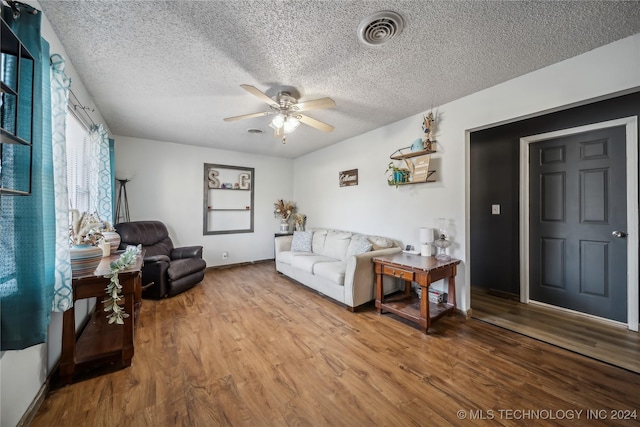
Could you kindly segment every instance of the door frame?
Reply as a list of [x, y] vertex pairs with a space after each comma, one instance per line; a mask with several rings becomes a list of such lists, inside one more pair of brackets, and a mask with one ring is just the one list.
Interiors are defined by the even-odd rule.
[[520, 138], [520, 199], [519, 203], [520, 213], [520, 302], [529, 304], [529, 275], [530, 271], [529, 236], [530, 215], [529, 172], [529, 144], [555, 138], [601, 129], [619, 126], [626, 126], [627, 217], [627, 328], [638, 333], [639, 327], [639, 276], [638, 255], [639, 236], [638, 167], [638, 115], [624, 118], [607, 121]]

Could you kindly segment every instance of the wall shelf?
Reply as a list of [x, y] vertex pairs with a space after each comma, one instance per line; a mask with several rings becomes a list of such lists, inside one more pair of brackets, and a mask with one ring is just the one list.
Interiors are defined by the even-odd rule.
[[[431, 179], [437, 170], [429, 170], [431, 155], [437, 151], [433, 149], [416, 150], [407, 152], [403, 152], [403, 150], [409, 150], [413, 147], [406, 147], [397, 150], [390, 155], [390, 159], [404, 161], [407, 167], [405, 168], [394, 167], [393, 161], [389, 165], [389, 170], [391, 174], [387, 181], [390, 186], [400, 186], [436, 182], [436, 179]], [[432, 144], [436, 142], [432, 140], [429, 147], [433, 147]]]
[[254, 226], [254, 168], [204, 163], [204, 184], [203, 235], [242, 233], [253, 232]]
[[32, 146], [33, 124], [33, 99], [34, 95], [33, 86], [35, 67], [34, 58], [11, 29], [5, 20], [1, 18], [0, 41], [0, 142], [0, 195], [27, 195], [31, 194], [32, 178], [33, 150]]
[[436, 153], [436, 150], [425, 150], [413, 151], [406, 153], [402, 153], [401, 150], [411, 149], [411, 147], [407, 147], [396, 150], [390, 157], [391, 159], [396, 160], [402, 160], [419, 156], [423, 155]]
[[388, 185], [400, 186], [418, 184], [429, 183], [433, 183], [437, 181], [435, 180], [431, 180], [429, 179], [432, 175], [436, 173], [436, 170], [432, 170], [428, 172], [427, 180], [426, 181], [422, 181], [412, 182], [411, 181], [407, 182], [402, 182], [388, 181]]

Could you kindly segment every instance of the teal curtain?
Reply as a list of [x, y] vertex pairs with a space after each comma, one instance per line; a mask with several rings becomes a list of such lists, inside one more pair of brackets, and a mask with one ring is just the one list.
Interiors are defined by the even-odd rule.
[[13, 19], [10, 9], [4, 8], [3, 17], [35, 58], [34, 93], [34, 108], [32, 144], [32, 193], [28, 196], [0, 196], [0, 330], [1, 351], [23, 349], [46, 341], [53, 299], [55, 250], [55, 229], [51, 121], [51, 105], [49, 59], [49, 45], [41, 36], [41, 12], [34, 15], [25, 10], [25, 5], [18, 19]]
[[67, 187], [66, 121], [67, 109], [71, 79], [65, 73], [65, 60], [60, 54], [53, 54], [50, 58], [51, 105], [52, 147], [55, 211], [55, 276], [53, 310], [62, 312], [73, 306], [72, 291], [72, 275], [69, 246], [69, 197]]
[[105, 128], [100, 124], [91, 127], [90, 131], [91, 149], [90, 186], [91, 190], [90, 195], [90, 208], [98, 213], [100, 219], [113, 225], [113, 201], [112, 197], [113, 193], [113, 179], [111, 171], [111, 159], [108, 134]]

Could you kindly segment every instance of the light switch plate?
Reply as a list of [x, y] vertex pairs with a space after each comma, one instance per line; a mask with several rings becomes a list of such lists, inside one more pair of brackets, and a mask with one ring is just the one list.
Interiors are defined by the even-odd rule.
[[500, 205], [498, 204], [493, 204], [492, 207], [492, 214], [495, 215], [500, 215]]

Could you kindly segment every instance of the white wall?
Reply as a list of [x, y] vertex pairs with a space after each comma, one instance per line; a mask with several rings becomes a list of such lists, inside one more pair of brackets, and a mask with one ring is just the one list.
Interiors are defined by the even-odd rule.
[[[0, 352], [0, 426], [15, 426], [24, 414], [44, 383], [50, 371], [59, 359], [61, 352], [62, 320], [62, 313], [52, 313], [47, 343], [30, 347], [24, 350]], [[72, 78], [72, 90], [83, 104], [96, 110], [91, 114], [96, 123], [104, 123], [103, 118], [93, 103], [80, 77], [76, 71], [67, 54], [47, 19], [43, 15], [42, 22], [42, 37], [50, 43], [50, 54], [58, 53], [66, 58], [65, 72]], [[76, 306], [76, 324], [79, 324], [89, 311], [87, 301], [80, 301]], [[22, 1], [39, 9], [40, 5], [35, 1]]]
[[[166, 224], [175, 246], [203, 245], [203, 257], [209, 266], [233, 264], [274, 258], [274, 233], [279, 231], [279, 222], [273, 215], [273, 205], [278, 198], [291, 199], [293, 193], [292, 174], [293, 160], [163, 142], [116, 136], [115, 154], [116, 177], [132, 179], [126, 186], [131, 221], [148, 220], [160, 220]], [[254, 233], [203, 235], [203, 175], [204, 163], [210, 163], [255, 168], [254, 211]], [[222, 260], [222, 252], [228, 252], [229, 259]]]
[[[308, 213], [309, 226], [322, 226], [388, 236], [399, 240], [406, 244], [418, 245], [418, 229], [423, 226], [437, 226], [436, 218], [443, 217], [452, 220], [454, 225], [452, 255], [462, 260], [456, 283], [458, 307], [465, 311], [470, 308], [468, 221], [468, 130], [552, 110], [634, 88], [640, 87], [640, 34], [627, 38], [436, 108], [438, 120], [436, 134], [438, 153], [433, 155], [431, 169], [437, 169], [437, 182], [395, 188], [388, 186], [383, 172], [390, 161], [389, 157], [396, 149], [409, 146], [421, 133], [422, 113], [299, 158], [294, 161], [294, 197], [301, 211]], [[359, 169], [359, 186], [339, 188], [337, 180], [338, 172], [354, 168]]]

